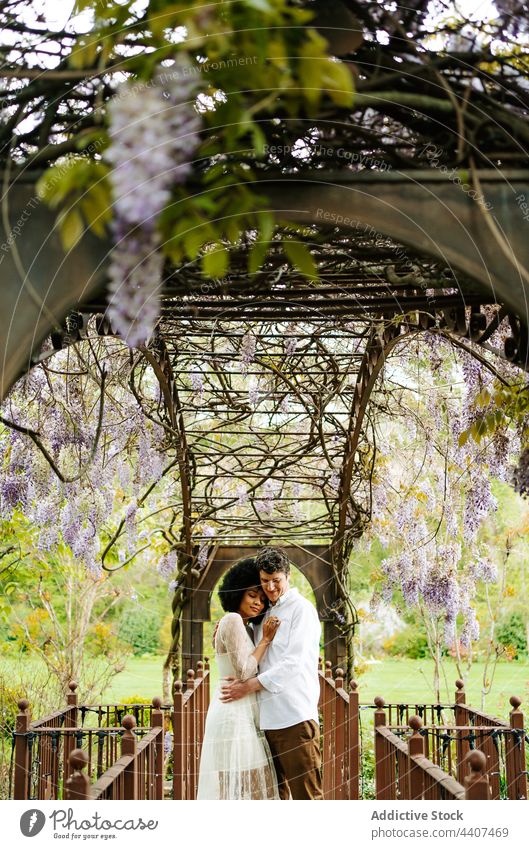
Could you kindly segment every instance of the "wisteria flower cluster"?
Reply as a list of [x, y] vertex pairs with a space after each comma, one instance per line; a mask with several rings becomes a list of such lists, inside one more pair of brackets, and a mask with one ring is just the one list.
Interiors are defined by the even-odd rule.
[[114, 244], [109, 271], [110, 283], [109, 318], [114, 328], [131, 347], [145, 344], [151, 336], [159, 310], [159, 299], [164, 263], [157, 226], [158, 218], [170, 200], [172, 187], [184, 183], [192, 168], [193, 157], [198, 146], [201, 118], [194, 106], [198, 75], [189, 73], [189, 61], [181, 55], [169, 73], [157, 73], [149, 84], [139, 85], [129, 81], [122, 84], [108, 107], [110, 127], [110, 145], [106, 152], [106, 159], [113, 166], [110, 175], [113, 197], [114, 213], [113, 226]]

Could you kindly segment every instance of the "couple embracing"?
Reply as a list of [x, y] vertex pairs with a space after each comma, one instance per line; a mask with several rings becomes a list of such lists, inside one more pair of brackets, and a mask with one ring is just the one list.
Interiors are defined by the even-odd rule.
[[320, 624], [315, 607], [290, 586], [290, 565], [287, 556], [279, 549], [265, 548], [254, 558], [247, 558], [234, 565], [224, 578], [219, 594], [226, 615], [220, 620], [214, 638], [216, 656], [221, 682], [208, 711], [201, 757], [197, 799], [322, 799], [318, 708], [319, 690], [318, 667]]

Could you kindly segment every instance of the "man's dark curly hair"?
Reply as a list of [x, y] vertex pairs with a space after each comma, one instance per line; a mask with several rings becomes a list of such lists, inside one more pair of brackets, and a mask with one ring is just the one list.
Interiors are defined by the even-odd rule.
[[270, 574], [277, 572], [281, 572], [288, 576], [290, 575], [290, 563], [288, 557], [284, 551], [278, 548], [266, 547], [259, 551], [255, 558], [256, 565], [258, 570]]
[[[240, 604], [245, 593], [249, 589], [257, 588], [261, 589], [259, 574], [254, 557], [248, 557], [237, 562], [226, 574], [219, 589], [219, 598], [224, 611], [229, 612], [238, 612]], [[265, 606], [262, 613], [257, 617], [253, 617], [250, 621], [254, 623], [259, 623], [263, 617], [269, 605], [268, 599], [264, 598]]]

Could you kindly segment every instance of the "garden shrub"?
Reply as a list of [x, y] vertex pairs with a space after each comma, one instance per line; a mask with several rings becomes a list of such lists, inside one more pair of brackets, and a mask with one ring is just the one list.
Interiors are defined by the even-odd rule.
[[139, 608], [135, 608], [125, 612], [121, 620], [119, 628], [119, 638], [124, 642], [131, 646], [134, 655], [152, 654], [157, 653], [160, 647], [160, 626], [158, 614]]
[[386, 641], [383, 646], [385, 652], [391, 656], [404, 657], [412, 659], [422, 659], [430, 656], [426, 635], [418, 629], [410, 626]]
[[527, 654], [528, 649], [526, 627], [521, 614], [517, 612], [513, 612], [510, 616], [500, 621], [497, 626], [496, 631], [496, 638], [499, 644], [505, 647], [513, 659], [516, 659]]

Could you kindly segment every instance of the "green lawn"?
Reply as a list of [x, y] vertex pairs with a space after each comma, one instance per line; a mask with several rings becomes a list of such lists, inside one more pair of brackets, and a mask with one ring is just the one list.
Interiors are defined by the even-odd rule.
[[[432, 663], [427, 660], [416, 660], [389, 658], [381, 662], [372, 664], [358, 679], [361, 702], [372, 702], [375, 696], [380, 695], [388, 702], [432, 701]], [[162, 673], [163, 657], [132, 657], [128, 661], [124, 671], [116, 675], [112, 683], [103, 694], [103, 702], [111, 702], [134, 697], [149, 701], [155, 696], [162, 694]], [[511, 695], [522, 697], [522, 709], [529, 711], [529, 661], [498, 663], [492, 693], [486, 698], [485, 707], [486, 712], [506, 718], [510, 707], [508, 702]], [[475, 707], [480, 707], [480, 692], [483, 664], [475, 663], [466, 679], [467, 701]], [[452, 702], [454, 698], [456, 670], [452, 660], [446, 662], [448, 690], [444, 686], [441, 695], [442, 701]], [[12, 681], [16, 680], [18, 664], [4, 657], [0, 662], [0, 671], [9, 674]], [[214, 663], [212, 669], [212, 686], [216, 685], [217, 677]], [[30, 666], [37, 663], [33, 661], [24, 663], [24, 670], [27, 676]], [[80, 698], [84, 698], [80, 687]]]
[[[386, 702], [405, 701], [433, 701], [432, 681], [433, 663], [427, 660], [415, 660], [391, 658], [369, 666], [368, 671], [358, 678], [360, 698], [361, 702], [370, 702], [378, 695], [383, 696]], [[513, 694], [518, 696], [523, 700], [522, 709], [529, 703], [529, 661], [497, 663], [491, 694], [486, 697], [484, 710], [488, 713], [506, 718], [510, 708], [509, 699]], [[481, 690], [483, 674], [483, 663], [475, 663], [465, 677], [465, 690], [468, 703], [479, 709], [481, 702]], [[449, 703], [454, 701], [455, 681], [458, 676], [455, 664], [450, 660], [445, 663], [448, 688], [442, 683], [441, 700]]]
[[[387, 702], [404, 701], [433, 701], [432, 678], [433, 664], [427, 660], [414, 660], [389, 658], [381, 662], [370, 665], [365, 673], [358, 679], [361, 702], [372, 702], [377, 695], [383, 696]], [[112, 685], [104, 695], [110, 701], [142, 693], [149, 698], [161, 691], [161, 672], [162, 658], [134, 658], [129, 661], [125, 670], [116, 677]], [[509, 708], [509, 699], [512, 694], [521, 697], [525, 708], [529, 699], [529, 661], [523, 662], [499, 663], [496, 670], [492, 692], [485, 700], [485, 711], [506, 718]], [[467, 701], [475, 707], [480, 707], [480, 692], [483, 673], [483, 664], [475, 663], [466, 678]], [[448, 702], [454, 700], [455, 680], [459, 676], [452, 660], [446, 662], [448, 688], [442, 687], [441, 700]], [[212, 686], [216, 685], [217, 677], [214, 663], [212, 669]]]

